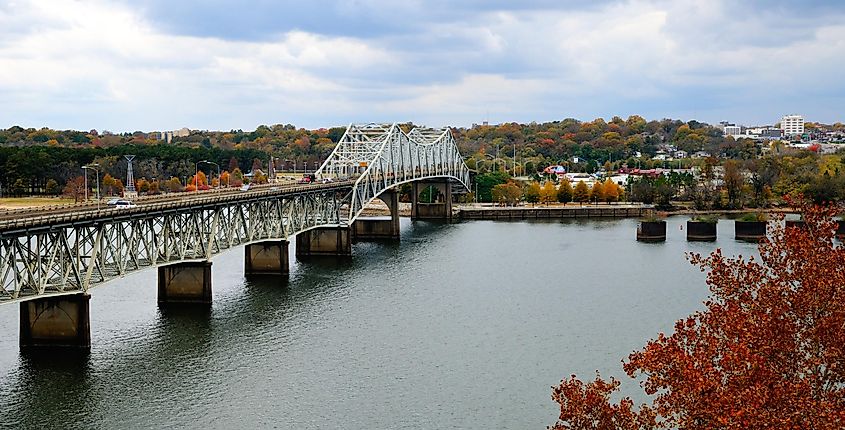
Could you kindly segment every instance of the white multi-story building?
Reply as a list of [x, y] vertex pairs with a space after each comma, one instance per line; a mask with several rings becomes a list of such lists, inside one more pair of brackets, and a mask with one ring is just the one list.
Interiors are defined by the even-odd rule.
[[720, 128], [725, 136], [732, 136], [735, 138], [739, 137], [742, 133], [742, 127], [736, 124], [727, 122], [728, 121], [723, 121], [719, 123], [718, 129]]
[[783, 131], [785, 136], [802, 135], [804, 132], [804, 120], [803, 116], [799, 115], [786, 115], [781, 118], [780, 127]]

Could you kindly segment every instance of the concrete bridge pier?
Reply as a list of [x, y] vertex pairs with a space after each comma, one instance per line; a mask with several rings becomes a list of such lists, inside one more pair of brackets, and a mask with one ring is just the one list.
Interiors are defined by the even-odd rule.
[[298, 234], [296, 238], [296, 256], [304, 258], [315, 256], [332, 256], [351, 257], [351, 228], [342, 226], [340, 227], [318, 227]]
[[179, 303], [211, 304], [212, 294], [211, 270], [212, 266], [211, 261], [191, 261], [162, 266], [158, 267], [158, 304]]
[[20, 347], [65, 347], [90, 348], [89, 294], [75, 294], [71, 295], [45, 297], [20, 303]]
[[289, 259], [288, 248], [289, 242], [285, 240], [279, 240], [277, 241], [266, 241], [250, 244], [245, 246], [245, 275], [265, 274], [276, 275], [289, 275]]
[[[415, 220], [451, 220], [452, 216], [452, 189], [449, 180], [442, 180], [436, 181], [428, 180], [426, 181], [418, 181], [412, 183], [412, 203], [411, 218]], [[421, 200], [420, 194], [430, 186], [437, 191], [436, 196], [428, 199], [422, 198]]]
[[390, 213], [389, 220], [383, 217], [377, 218], [359, 217], [352, 225], [352, 234], [354, 240], [369, 240], [392, 239], [399, 239], [400, 235], [399, 205], [398, 192], [392, 189], [384, 192], [377, 197], [388, 206]]

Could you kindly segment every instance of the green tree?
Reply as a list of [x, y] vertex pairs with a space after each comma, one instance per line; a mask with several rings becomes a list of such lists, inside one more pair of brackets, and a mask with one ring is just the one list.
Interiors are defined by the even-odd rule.
[[18, 179], [13, 183], [12, 188], [12, 194], [18, 196], [20, 196], [24, 194], [27, 188], [23, 180], [24, 179]]
[[59, 186], [57, 181], [51, 178], [47, 182], [45, 188], [46, 193], [50, 195], [57, 195], [61, 192], [61, 188]]
[[492, 172], [477, 175], [475, 178], [479, 200], [482, 202], [489, 202], [493, 201], [492, 194], [492, 190], [494, 186], [505, 183], [509, 180], [509, 176], [503, 172]]

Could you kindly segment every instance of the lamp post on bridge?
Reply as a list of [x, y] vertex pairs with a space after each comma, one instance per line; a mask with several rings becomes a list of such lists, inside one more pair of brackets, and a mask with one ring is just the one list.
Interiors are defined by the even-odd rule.
[[204, 159], [205, 163], [214, 165], [217, 167], [218, 179], [218, 186], [215, 188], [219, 188], [220, 184], [220, 167], [218, 163], [217, 163], [211, 161], [205, 160]]
[[85, 197], [86, 203], [88, 199], [87, 194], [88, 189], [87, 188], [87, 170], [95, 170], [96, 174], [97, 188], [96, 194], [97, 206], [98, 211], [100, 208], [100, 196], [99, 189], [100, 191], [99, 182], [99, 169], [98, 171], [99, 163], [92, 163], [94, 164], [82, 166], [82, 169], [85, 171], [84, 178]]

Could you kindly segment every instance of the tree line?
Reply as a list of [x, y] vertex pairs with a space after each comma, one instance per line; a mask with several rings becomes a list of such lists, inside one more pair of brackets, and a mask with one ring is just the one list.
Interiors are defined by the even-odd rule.
[[[625, 185], [625, 199], [669, 205], [672, 200], [687, 200], [702, 208], [760, 207], [781, 201], [784, 196], [804, 194], [819, 202], [845, 200], [845, 171], [841, 154], [821, 155], [813, 151], [792, 149], [778, 144], [768, 147], [749, 140], [723, 136], [719, 129], [701, 122], [666, 119], [648, 121], [636, 114], [624, 119], [614, 116], [609, 122], [601, 118], [584, 122], [569, 118], [559, 121], [524, 124], [510, 123], [453, 129], [456, 141], [470, 168], [477, 172], [478, 201], [493, 201], [492, 188], [518, 175], [542, 182], [540, 171], [549, 164], [563, 164], [571, 171], [594, 172], [601, 169], [612, 171], [625, 167], [633, 168], [676, 167], [696, 169], [703, 181], [681, 181], [670, 176]], [[199, 160], [210, 160], [232, 174], [237, 167], [242, 173], [262, 168], [265, 172], [272, 154], [277, 170], [303, 169], [303, 162], [311, 169], [327, 157], [346, 130], [342, 127], [308, 130], [288, 124], [262, 125], [251, 131], [193, 131], [166, 144], [151, 134], [140, 132], [113, 134], [107, 132], [40, 129], [16, 127], [0, 130], [0, 184], [4, 194], [54, 194], [79, 174], [83, 165], [97, 163], [102, 174], [117, 178], [126, 178], [126, 163], [122, 155], [136, 154], [135, 176], [149, 182], [178, 179], [186, 188]], [[650, 159], [666, 144], [690, 152], [701, 150], [713, 156], [669, 161]], [[401, 125], [408, 131], [414, 124]]]

